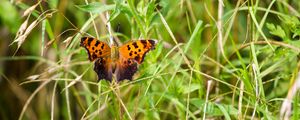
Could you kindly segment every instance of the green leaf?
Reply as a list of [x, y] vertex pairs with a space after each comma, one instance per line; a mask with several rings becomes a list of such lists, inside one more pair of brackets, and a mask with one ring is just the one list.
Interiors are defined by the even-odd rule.
[[270, 31], [271, 34], [279, 37], [285, 40], [286, 39], [286, 35], [284, 30], [283, 30], [281, 26], [277, 25], [275, 28], [275, 25], [271, 23], [267, 23], [267, 27]]
[[291, 37], [295, 38], [296, 36], [300, 36], [300, 22], [297, 17], [293, 16], [282, 16], [284, 17], [279, 17], [287, 27], [293, 34], [293, 36]]
[[291, 29], [293, 29], [300, 25], [300, 22], [297, 17], [293, 16], [285, 16], [283, 17], [279, 17], [281, 20], [282, 21], [287, 25], [289, 25], [287, 26]]
[[156, 14], [155, 9], [155, 2], [153, 1], [151, 1], [147, 6], [146, 16], [148, 20], [149, 18], [149, 17], [153, 15], [154, 14]]
[[86, 5], [76, 5], [76, 7], [83, 11], [88, 12], [97, 13], [101, 13], [105, 11], [112, 10], [114, 9], [116, 5], [112, 4], [113, 5], [108, 5], [98, 2], [92, 2], [94, 3], [90, 3]]
[[225, 117], [226, 120], [231, 120], [230, 117], [229, 112], [231, 111], [226, 110], [226, 109], [223, 105], [217, 104], [216, 104], [219, 108]]
[[170, 10], [170, 9], [172, 6], [173, 2], [168, 0], [161, 0], [159, 3], [159, 7], [160, 5], [162, 9], [161, 10], [162, 15], [163, 14], [167, 14]]
[[121, 1], [115, 1], [115, 8], [111, 15], [110, 19], [107, 21], [112, 21], [114, 19], [121, 13], [125, 14], [130, 17], [132, 17], [132, 14], [128, 5], [129, 4], [124, 3]]
[[184, 90], [183, 93], [186, 94], [192, 92], [201, 88], [200, 84], [191, 84], [190, 87], [186, 86], [184, 86]]
[[295, 38], [296, 36], [300, 36], [300, 29], [297, 29], [292, 32], [294, 33], [292, 37]]
[[111, 21], [117, 17], [121, 12], [118, 8], [117, 10], [117, 6], [116, 8], [112, 13], [108, 21]]

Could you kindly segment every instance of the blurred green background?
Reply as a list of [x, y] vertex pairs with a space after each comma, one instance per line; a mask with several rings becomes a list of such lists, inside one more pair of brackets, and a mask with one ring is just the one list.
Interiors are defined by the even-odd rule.
[[[286, 98], [292, 101], [292, 108], [290, 114], [285, 115], [291, 119], [299, 119], [299, 92], [289, 94], [296, 84], [299, 68], [299, 62], [298, 55], [300, 51], [299, 37], [300, 33], [300, 2], [296, 0], [174, 0], [87, 0], [83, 1], [75, 0], [44, 0], [40, 1], [20, 0], [0, 0], [0, 9], [0, 119], [4, 120], [19, 119], [28, 119], [32, 120], [45, 119], [203, 119], [280, 119], [285, 111], [280, 112], [282, 101]], [[140, 65], [133, 81], [125, 81], [115, 84], [102, 80], [98, 83], [96, 74], [93, 70], [93, 63], [88, 61], [87, 53], [79, 45], [81, 36], [90, 36], [109, 43], [108, 36], [106, 12], [111, 16], [110, 22], [112, 26], [113, 35], [117, 42], [124, 43], [142, 38], [157, 39], [158, 43], [155, 49], [147, 54], [144, 63]]]

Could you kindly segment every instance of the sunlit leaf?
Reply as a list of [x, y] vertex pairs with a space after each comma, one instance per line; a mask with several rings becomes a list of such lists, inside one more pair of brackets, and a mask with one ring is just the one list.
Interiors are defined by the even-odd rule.
[[270, 23], [267, 23], [267, 26], [270, 31], [270, 33], [283, 39], [287, 38], [286, 37], [285, 31], [283, 30], [281, 26], [277, 25], [275, 28], [275, 25]]

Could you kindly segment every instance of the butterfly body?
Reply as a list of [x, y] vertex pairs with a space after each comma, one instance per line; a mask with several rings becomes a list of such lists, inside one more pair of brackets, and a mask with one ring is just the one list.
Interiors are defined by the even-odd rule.
[[149, 52], [152, 48], [153, 50], [156, 43], [156, 41], [154, 40], [138, 40], [133, 42], [129, 42], [119, 47], [115, 46], [114, 45], [110, 46], [104, 42], [99, 41], [94, 38], [88, 37], [83, 37], [81, 40], [80, 46], [84, 47], [88, 53], [90, 62], [91, 61], [95, 61], [94, 66], [94, 70], [97, 74], [99, 80], [104, 79], [111, 81], [112, 81], [113, 76], [117, 81], [121, 81], [127, 79], [132, 81], [132, 77], [137, 70], [138, 68], [138, 64], [142, 63], [147, 52]]
[[119, 54], [118, 47], [114, 45], [112, 45], [111, 48], [111, 58], [113, 61], [117, 61], [119, 58]]

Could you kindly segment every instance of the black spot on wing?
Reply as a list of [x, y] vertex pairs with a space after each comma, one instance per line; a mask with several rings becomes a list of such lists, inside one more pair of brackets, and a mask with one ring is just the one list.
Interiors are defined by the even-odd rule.
[[146, 48], [147, 46], [147, 41], [145, 40], [141, 40], [142, 45], [143, 43], [143, 48]]
[[101, 43], [97, 40], [95, 44], [96, 47]]
[[104, 44], [102, 44], [101, 47], [101, 49], [104, 49]]
[[[134, 57], [134, 60], [138, 61], [139, 63], [140, 59], [140, 55], [139, 57], [138, 55]], [[141, 60], [141, 62], [142, 62], [142, 61]]]
[[94, 38], [90, 38], [92, 37], [88, 38], [88, 46], [91, 46], [91, 42], [95, 39]]
[[129, 44], [128, 46], [127, 44], [127, 49], [130, 50], [131, 49]]
[[151, 46], [152, 49], [156, 43], [154, 40], [147, 40], [150, 42]]
[[136, 48], [138, 48], [138, 46], [136, 42], [133, 42], [132, 45]]
[[134, 63], [133, 62], [133, 61], [129, 59], [127, 62], [128, 62], [128, 64]]

